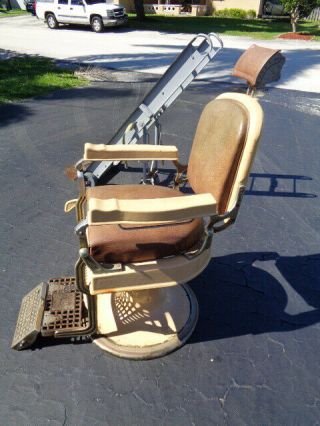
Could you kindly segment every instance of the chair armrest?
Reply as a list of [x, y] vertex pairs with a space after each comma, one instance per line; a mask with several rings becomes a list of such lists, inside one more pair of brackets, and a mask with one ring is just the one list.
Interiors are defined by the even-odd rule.
[[212, 195], [208, 194], [201, 194], [178, 197], [131, 200], [125, 200], [113, 199], [103, 200], [94, 198], [90, 198], [87, 203], [88, 216], [88, 225], [98, 225], [116, 223], [120, 224], [129, 223], [157, 223], [187, 220], [192, 219], [197, 217], [212, 216], [217, 214], [217, 206], [216, 201]]
[[107, 160], [121, 160], [125, 161], [132, 160], [163, 160], [178, 161], [178, 149], [174, 146], [153, 145], [141, 144], [110, 145], [100, 144], [94, 144], [86, 143], [84, 147], [84, 160], [94, 161]]

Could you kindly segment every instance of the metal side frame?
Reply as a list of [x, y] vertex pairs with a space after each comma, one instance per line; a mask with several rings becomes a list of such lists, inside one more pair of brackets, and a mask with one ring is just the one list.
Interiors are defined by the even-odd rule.
[[[148, 129], [155, 124], [155, 144], [161, 144], [161, 129], [159, 119], [164, 112], [197, 76], [201, 71], [216, 55], [223, 47], [223, 43], [219, 36], [214, 33], [207, 34], [199, 34], [193, 38], [146, 96], [140, 104], [122, 125], [107, 144], [120, 144], [124, 143], [131, 144], [137, 143], [141, 137], [144, 143], [149, 143]], [[97, 161], [92, 163], [84, 172], [84, 178], [90, 186], [94, 186], [111, 167], [119, 162], [105, 161]], [[144, 166], [144, 181], [146, 177], [146, 166]], [[151, 164], [151, 170], [156, 168], [156, 164]]]

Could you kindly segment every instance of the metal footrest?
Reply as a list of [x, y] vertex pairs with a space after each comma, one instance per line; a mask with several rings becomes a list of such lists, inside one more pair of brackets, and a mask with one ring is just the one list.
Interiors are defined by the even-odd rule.
[[11, 347], [14, 349], [19, 350], [29, 347], [34, 343], [40, 331], [41, 327], [44, 310], [46, 294], [47, 292], [47, 283], [42, 283], [38, 285], [23, 298], [22, 301], [19, 313], [15, 331]]
[[21, 350], [30, 347], [36, 340], [39, 334], [45, 337], [64, 337], [75, 337], [78, 335], [83, 335], [88, 328], [89, 324], [88, 312], [83, 299], [83, 293], [77, 290], [75, 277], [65, 277], [61, 278], [50, 279], [47, 283], [42, 283], [37, 286], [23, 298], [12, 343], [12, 349]]
[[71, 333], [86, 329], [88, 324], [88, 317], [87, 310], [83, 302], [83, 294], [76, 289], [76, 284], [75, 277], [67, 277], [49, 280], [41, 331], [41, 336], [51, 336], [59, 334], [59, 332], [70, 332]]

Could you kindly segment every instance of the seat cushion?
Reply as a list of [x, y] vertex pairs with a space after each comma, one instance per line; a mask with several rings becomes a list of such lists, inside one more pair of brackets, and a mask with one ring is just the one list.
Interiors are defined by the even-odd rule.
[[[163, 224], [147, 226], [142, 224], [124, 225], [89, 225], [87, 233], [88, 244], [91, 254], [98, 262], [113, 263], [119, 262], [123, 263], [138, 262], [157, 259], [179, 254], [193, 247], [200, 239], [203, 233], [203, 223], [202, 219], [192, 219], [194, 220], [184, 221], [163, 225]], [[87, 188], [86, 193], [87, 200], [91, 198], [107, 199], [113, 198], [122, 199], [144, 199], [161, 198], [183, 196], [187, 195], [173, 189], [159, 186], [143, 185], [107, 185]]]

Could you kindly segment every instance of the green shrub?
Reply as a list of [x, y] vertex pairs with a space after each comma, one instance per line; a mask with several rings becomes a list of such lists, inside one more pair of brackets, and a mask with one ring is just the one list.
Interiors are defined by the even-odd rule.
[[246, 19], [246, 11], [241, 9], [235, 8], [232, 8], [228, 9], [224, 9], [217, 11], [214, 12], [214, 16], [228, 18]]
[[255, 19], [256, 17], [256, 11], [252, 9], [251, 9], [247, 11], [246, 10], [247, 15], [247, 19]]
[[236, 8], [227, 8], [217, 11], [213, 11], [213, 16], [226, 18], [243, 19], [252, 19], [256, 17], [256, 12], [253, 10], [249, 10], [247, 11], [242, 9]]

